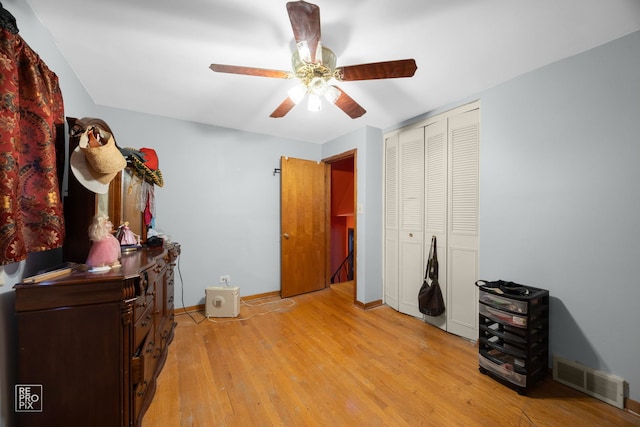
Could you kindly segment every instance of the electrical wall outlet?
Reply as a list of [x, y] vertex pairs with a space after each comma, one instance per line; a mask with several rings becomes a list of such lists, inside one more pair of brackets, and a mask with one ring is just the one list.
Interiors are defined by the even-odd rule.
[[224, 284], [229, 284], [231, 280], [231, 276], [229, 275], [221, 275], [219, 279], [219, 283]]

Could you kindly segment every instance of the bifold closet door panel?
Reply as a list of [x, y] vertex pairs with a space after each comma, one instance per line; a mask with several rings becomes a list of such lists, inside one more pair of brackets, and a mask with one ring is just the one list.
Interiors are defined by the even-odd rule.
[[385, 139], [385, 206], [384, 229], [385, 233], [384, 250], [384, 287], [385, 303], [396, 310], [399, 310], [399, 263], [398, 259], [399, 249], [398, 243], [399, 227], [399, 201], [398, 203], [399, 191], [398, 185], [399, 177], [398, 165], [399, 159], [398, 134], [395, 134]]
[[477, 312], [478, 291], [475, 282], [478, 277], [479, 226], [478, 219], [479, 193], [479, 151], [480, 123], [479, 110], [475, 109], [449, 117], [448, 129], [449, 141], [448, 167], [449, 171], [448, 198], [448, 207], [447, 296], [447, 331], [474, 340], [478, 337]]
[[[436, 236], [437, 247], [436, 247], [439, 265], [439, 284], [446, 303], [447, 287], [447, 206], [448, 176], [448, 123], [446, 118], [429, 124], [425, 128], [425, 219], [425, 251], [427, 251], [431, 240], [431, 236]], [[437, 317], [425, 316], [425, 321], [444, 330], [447, 330], [447, 316], [446, 312]], [[426, 257], [429, 252], [424, 252]]]
[[417, 297], [422, 281], [425, 263], [424, 258], [424, 216], [423, 212], [424, 206], [424, 127], [419, 127], [400, 132], [398, 141], [399, 149], [399, 269], [399, 311], [411, 315], [418, 317], [422, 316], [419, 310]]

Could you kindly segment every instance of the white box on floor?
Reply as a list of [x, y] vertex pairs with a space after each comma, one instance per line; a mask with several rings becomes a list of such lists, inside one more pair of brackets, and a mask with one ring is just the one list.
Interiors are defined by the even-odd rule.
[[240, 312], [239, 287], [209, 287], [205, 289], [205, 309], [206, 317], [237, 317]]

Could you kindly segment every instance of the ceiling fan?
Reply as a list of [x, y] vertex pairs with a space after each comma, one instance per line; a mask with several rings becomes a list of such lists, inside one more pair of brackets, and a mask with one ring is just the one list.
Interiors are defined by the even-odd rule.
[[218, 72], [287, 79], [297, 78], [301, 83], [288, 91], [288, 97], [271, 113], [270, 117], [277, 118], [283, 117], [308, 94], [308, 110], [317, 111], [321, 109], [323, 97], [338, 107], [353, 119], [357, 118], [365, 114], [366, 110], [332, 82], [337, 81], [349, 81], [412, 77], [417, 67], [414, 59], [397, 60], [356, 65], [336, 67], [336, 55], [321, 43], [320, 14], [318, 6], [301, 0], [289, 2], [286, 5], [296, 43], [297, 49], [292, 56], [292, 71], [286, 71], [231, 65], [211, 64], [209, 69]]

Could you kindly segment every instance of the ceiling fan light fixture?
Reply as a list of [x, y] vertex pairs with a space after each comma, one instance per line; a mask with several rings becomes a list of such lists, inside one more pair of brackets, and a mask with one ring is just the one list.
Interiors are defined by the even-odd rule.
[[301, 42], [297, 45], [298, 49], [293, 52], [291, 60], [293, 72], [297, 74], [298, 77], [302, 77], [310, 73], [314, 74], [332, 76], [334, 70], [336, 65], [336, 55], [328, 48], [324, 47], [319, 44], [317, 59], [316, 63], [311, 63], [308, 54], [308, 47], [301, 50], [299, 46], [301, 45], [306, 46], [306, 42]]
[[283, 117], [309, 93], [308, 110], [319, 111], [322, 107], [322, 98], [335, 105], [352, 119], [360, 118], [367, 111], [334, 83], [338, 82], [413, 77], [418, 67], [414, 59], [395, 60], [336, 67], [336, 55], [329, 49], [322, 45], [321, 38], [319, 7], [303, 0], [295, 1], [291, 0], [286, 5], [296, 45], [291, 57], [292, 71], [287, 71], [223, 64], [211, 64], [210, 69], [217, 72], [286, 79], [296, 78], [300, 81], [297, 86], [288, 90], [288, 96], [269, 116], [277, 119]]
[[319, 97], [324, 95], [328, 87], [327, 82], [323, 78], [319, 77], [315, 77], [311, 79], [308, 85], [308, 91], [313, 94]]
[[317, 95], [313, 93], [310, 93], [309, 95], [307, 107], [308, 111], [317, 112], [317, 111], [321, 111], [322, 107], [322, 103], [321, 98]]
[[297, 85], [290, 89], [289, 89], [287, 93], [292, 102], [296, 104], [300, 103], [304, 97], [307, 92], [307, 87], [302, 83], [301, 83]]

